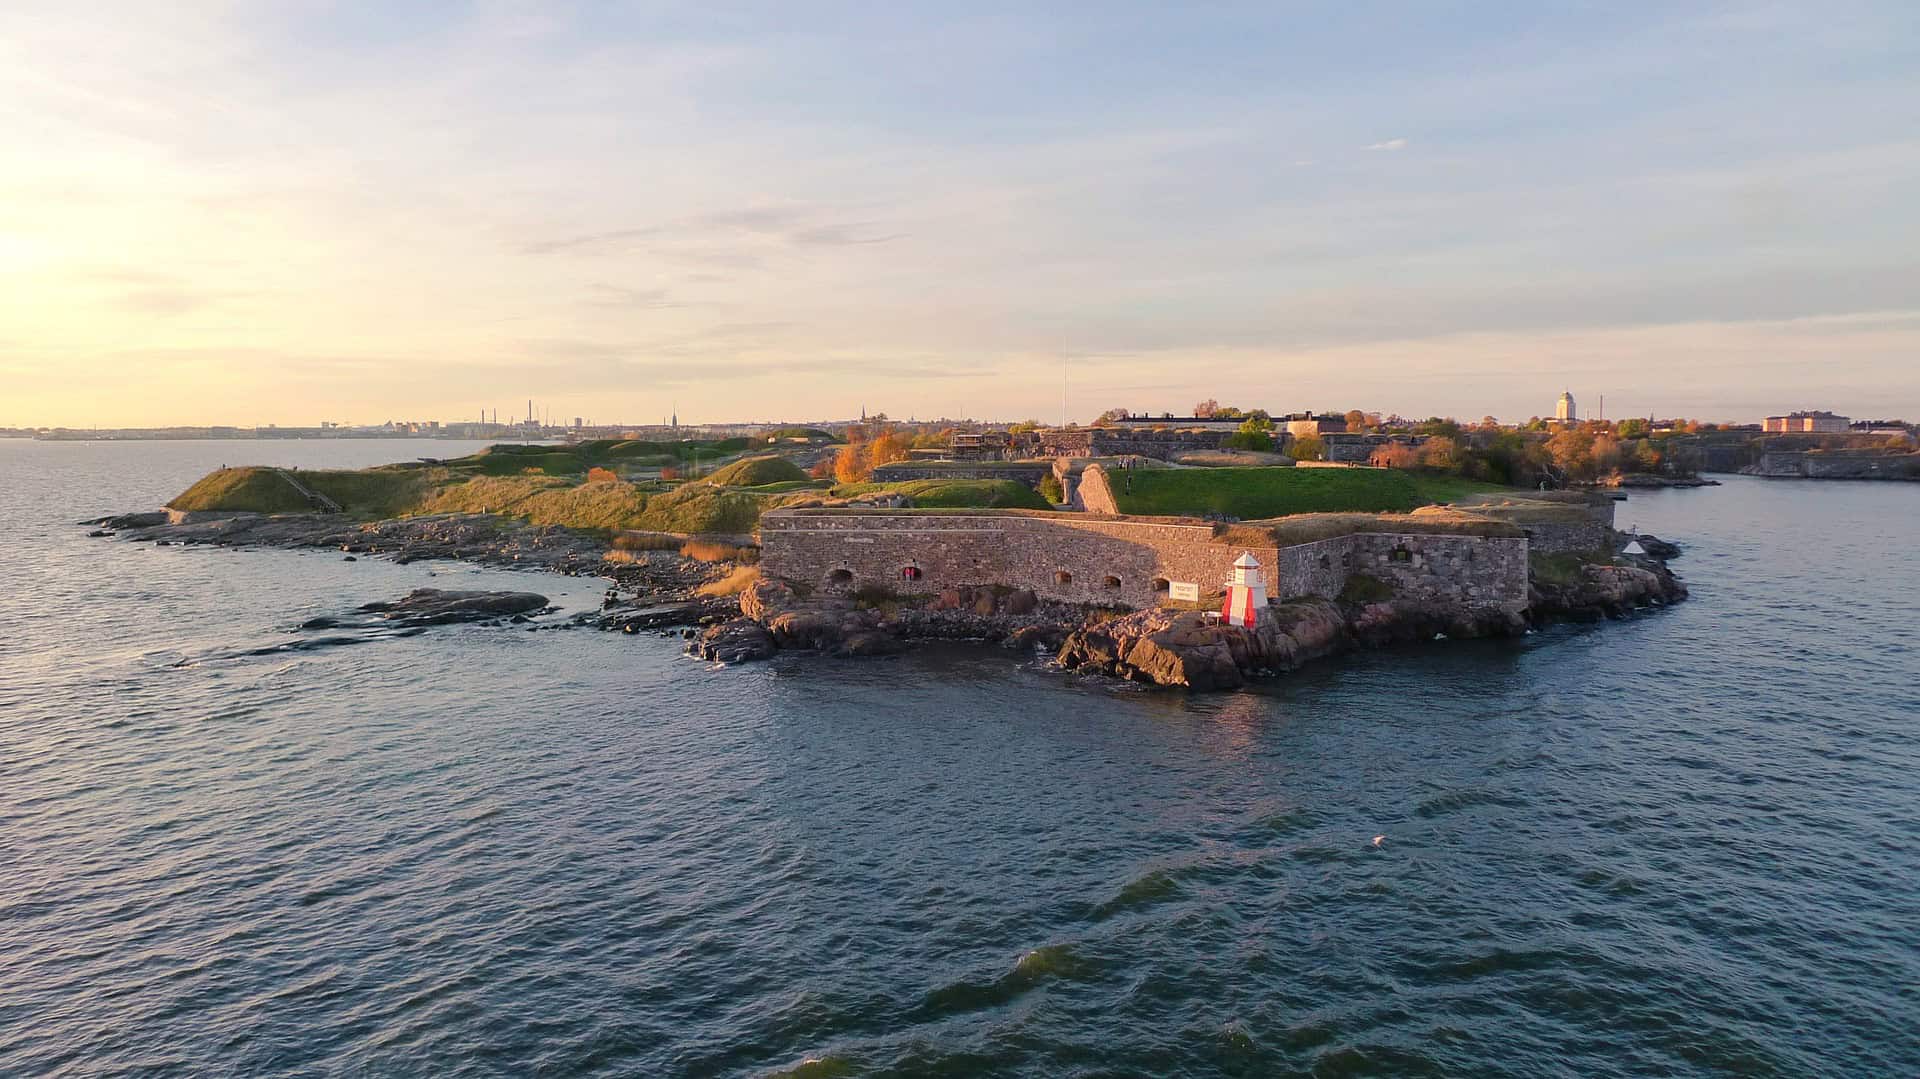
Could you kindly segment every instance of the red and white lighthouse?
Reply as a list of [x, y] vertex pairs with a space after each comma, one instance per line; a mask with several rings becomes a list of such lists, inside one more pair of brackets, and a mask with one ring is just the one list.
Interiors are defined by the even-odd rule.
[[1232, 577], [1227, 587], [1221, 615], [1224, 624], [1249, 628], [1255, 627], [1267, 602], [1264, 580], [1257, 561], [1250, 553], [1244, 553], [1233, 563]]

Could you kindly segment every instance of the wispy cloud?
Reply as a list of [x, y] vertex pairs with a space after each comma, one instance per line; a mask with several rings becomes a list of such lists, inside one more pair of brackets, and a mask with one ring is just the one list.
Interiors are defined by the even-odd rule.
[[602, 283], [595, 283], [589, 286], [591, 297], [587, 302], [590, 306], [617, 309], [663, 309], [687, 306], [673, 299], [669, 290], [664, 288], [636, 289]]
[[552, 254], [566, 252], [610, 252], [657, 244], [677, 247], [721, 240], [766, 240], [794, 247], [843, 247], [885, 243], [902, 237], [901, 233], [880, 232], [874, 222], [865, 220], [834, 220], [828, 211], [809, 206], [789, 205], [753, 207], [694, 215], [651, 226], [622, 228], [532, 241], [520, 245], [525, 254]]
[[1371, 151], [1396, 151], [1404, 149], [1408, 144], [1408, 140], [1403, 137], [1397, 137], [1369, 144], [1365, 149]]

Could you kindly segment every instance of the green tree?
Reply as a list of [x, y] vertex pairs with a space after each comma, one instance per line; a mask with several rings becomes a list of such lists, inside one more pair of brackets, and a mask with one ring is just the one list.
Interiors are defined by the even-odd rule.
[[1272, 421], [1263, 415], [1251, 416], [1244, 421], [1234, 434], [1223, 440], [1223, 446], [1229, 448], [1267, 452], [1272, 450], [1274, 443], [1272, 435]]
[[1295, 460], [1312, 461], [1324, 460], [1325, 451], [1323, 442], [1317, 435], [1307, 435], [1293, 440], [1287, 451]]

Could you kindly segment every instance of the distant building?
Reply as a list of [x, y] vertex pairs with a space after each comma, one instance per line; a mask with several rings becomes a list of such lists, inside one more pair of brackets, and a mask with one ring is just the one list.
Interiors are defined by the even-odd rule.
[[1555, 421], [1564, 424], [1573, 424], [1578, 422], [1577, 404], [1573, 395], [1568, 389], [1562, 393], [1556, 402], [1555, 415]]
[[1329, 434], [1347, 433], [1347, 422], [1342, 414], [1301, 412], [1279, 417], [1275, 422], [1294, 438], [1319, 437]]
[[1895, 419], [1860, 420], [1851, 423], [1850, 430], [1857, 434], [1880, 435], [1908, 435], [1910, 431], [1906, 421]]
[[1834, 432], [1843, 433], [1849, 431], [1850, 419], [1827, 411], [1796, 411], [1782, 416], [1770, 416], [1765, 418], [1762, 429], [1767, 433], [1823, 433]]

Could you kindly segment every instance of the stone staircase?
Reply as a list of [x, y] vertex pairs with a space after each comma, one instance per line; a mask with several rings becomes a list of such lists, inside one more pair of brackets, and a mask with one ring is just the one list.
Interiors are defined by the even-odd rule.
[[343, 512], [343, 508], [332, 499], [313, 490], [294, 477], [291, 472], [283, 469], [275, 469], [276, 473], [306, 499], [310, 505], [325, 512], [337, 514]]

